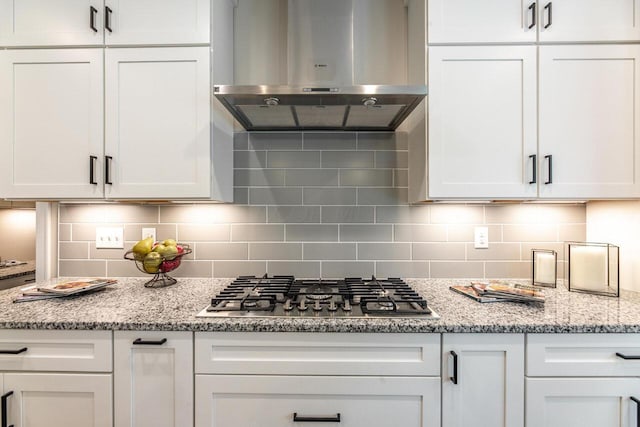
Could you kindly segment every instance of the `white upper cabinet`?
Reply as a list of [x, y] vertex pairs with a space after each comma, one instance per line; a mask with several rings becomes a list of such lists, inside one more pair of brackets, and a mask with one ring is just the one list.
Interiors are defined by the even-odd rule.
[[101, 45], [103, 41], [103, 4], [101, 0], [0, 0], [0, 46], [41, 46], [64, 45]]
[[0, 46], [73, 46], [120, 45], [209, 44], [210, 3], [208, 0], [106, 0], [0, 0]]
[[211, 177], [210, 134], [210, 100], [209, 47], [177, 47], [173, 48], [135, 49], [106, 49], [105, 54], [105, 192], [106, 198], [206, 198], [210, 196]]
[[540, 87], [539, 104], [540, 196], [547, 198], [623, 198], [640, 196], [640, 85], [640, 45], [584, 45], [580, 46], [541, 46], [539, 52], [540, 68], [539, 81]]
[[503, 0], [481, 1], [459, 0], [428, 0], [428, 43], [432, 44], [443, 43], [482, 43], [505, 42], [535, 42], [537, 29], [536, 4], [535, 0]]
[[553, 41], [565, 42], [596, 41], [640, 41], [640, 0], [544, 0], [539, 2], [539, 38], [540, 42]]
[[451, 46], [429, 47], [429, 198], [524, 198], [537, 196], [537, 188], [534, 177], [535, 158], [529, 157], [536, 154], [536, 46], [471, 47]]
[[105, 45], [119, 45], [134, 44], [145, 45], [168, 44], [209, 44], [210, 0], [107, 0], [104, 11], [105, 15]]
[[0, 195], [10, 198], [103, 198], [102, 180], [103, 124], [103, 54], [101, 49], [88, 49], [6, 50], [0, 52], [0, 152]]

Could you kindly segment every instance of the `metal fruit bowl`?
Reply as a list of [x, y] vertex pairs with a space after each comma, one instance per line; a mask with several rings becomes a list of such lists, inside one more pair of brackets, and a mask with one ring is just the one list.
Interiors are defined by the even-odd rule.
[[127, 251], [124, 255], [124, 259], [134, 261], [138, 270], [146, 274], [152, 274], [153, 278], [144, 284], [145, 287], [162, 287], [172, 285], [178, 282], [176, 279], [168, 275], [167, 273], [176, 269], [180, 266], [182, 257], [193, 252], [188, 244], [177, 243], [177, 245], [183, 248], [183, 252], [169, 257], [161, 256], [161, 262], [156, 271], [148, 271], [146, 270], [142, 259], [138, 259], [132, 250]]

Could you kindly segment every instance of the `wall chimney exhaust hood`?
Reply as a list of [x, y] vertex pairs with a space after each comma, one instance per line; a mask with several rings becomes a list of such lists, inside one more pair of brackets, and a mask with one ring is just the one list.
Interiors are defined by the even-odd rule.
[[[398, 30], [399, 21], [405, 26], [407, 12], [404, 0], [373, 2], [369, 0], [278, 0], [286, 11], [279, 24], [287, 19], [286, 34], [280, 42], [281, 62], [276, 58], [257, 60], [242, 57], [243, 52], [235, 49], [235, 72], [241, 67], [279, 67], [287, 70], [279, 73], [268, 70], [267, 75], [286, 75], [279, 82], [266, 84], [214, 85], [214, 95], [247, 131], [291, 131], [314, 130], [349, 131], [393, 131], [402, 123], [427, 95], [427, 87], [423, 85], [407, 85], [407, 54], [406, 31]], [[257, 28], [267, 25], [259, 14], [237, 11], [236, 16], [250, 16], [256, 21], [235, 25], [258, 32]], [[252, 0], [239, 0], [239, 7], [252, 8]], [[244, 33], [236, 31], [236, 37], [247, 37]]]

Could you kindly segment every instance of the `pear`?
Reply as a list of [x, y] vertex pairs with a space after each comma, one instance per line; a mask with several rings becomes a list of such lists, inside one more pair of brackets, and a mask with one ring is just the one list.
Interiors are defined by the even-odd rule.
[[153, 243], [153, 238], [148, 237], [142, 240], [141, 240], [134, 245], [132, 249], [134, 256], [135, 260], [143, 261], [146, 255], [151, 252]]
[[177, 246], [177, 243], [175, 239], [167, 239], [162, 242], [162, 244], [164, 244], [166, 246]]
[[144, 270], [148, 273], [158, 273], [160, 265], [163, 261], [162, 257], [159, 253], [155, 252], [150, 252], [144, 257], [143, 264]]

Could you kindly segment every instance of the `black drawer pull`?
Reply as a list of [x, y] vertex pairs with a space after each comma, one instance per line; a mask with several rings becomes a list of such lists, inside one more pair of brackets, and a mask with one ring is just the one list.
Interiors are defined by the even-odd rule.
[[17, 350], [0, 350], [0, 354], [7, 354], [14, 355], [26, 352], [28, 349], [29, 348], [25, 347]]
[[532, 180], [528, 182], [530, 183], [528, 184], [533, 184], [537, 183], [537, 155], [533, 154], [528, 157], [532, 159]]
[[546, 11], [547, 9], [547, 22], [544, 26], [545, 29], [551, 26], [552, 24], [552, 2], [549, 2], [544, 8]]
[[111, 23], [111, 15], [113, 11], [110, 7], [106, 6], [105, 7], [105, 28], [110, 32], [112, 32]]
[[553, 183], [552, 174], [553, 169], [552, 160], [552, 155], [546, 155], [545, 158], [548, 162], [548, 180], [544, 182], [545, 186], [547, 184], [551, 184]]
[[95, 20], [96, 14], [98, 11], [97, 9], [92, 6], [90, 8], [90, 27], [93, 31], [97, 33], [99, 31], [98, 30], [95, 25]]
[[[7, 427], [7, 399], [15, 392], [11, 391], [8, 392], [1, 396], [0, 401], [1, 399], [1, 405], [0, 403], [2, 413], [1, 418], [1, 427]], [[8, 427], [12, 427], [14, 426], [10, 426]]]
[[616, 356], [626, 360], [640, 360], [640, 355], [630, 355], [632, 356], [621, 354], [623, 353], [616, 352]]
[[90, 155], [89, 173], [90, 175], [89, 183], [93, 185], [97, 185], [97, 183], [95, 180], [95, 161], [97, 160], [97, 156]]
[[450, 351], [450, 353], [453, 357], [453, 376], [449, 378], [453, 383], [457, 385], [458, 383], [458, 356], [456, 352], [454, 351]]
[[533, 2], [528, 8], [530, 11], [531, 9], [531, 23], [528, 27], [528, 29], [532, 29], [536, 24], [537, 15], [536, 10], [536, 2]]
[[630, 396], [630, 400], [631, 400], [636, 403], [637, 412], [636, 417], [636, 426], [639, 427], [640, 427], [640, 400], [637, 398], [633, 396]]
[[138, 338], [132, 342], [135, 345], [162, 345], [166, 343], [167, 341], [166, 337], [161, 339], [161, 340], [152, 341], [148, 340], [143, 340], [140, 338]]
[[113, 158], [112, 156], [105, 156], [105, 184], [112, 185], [113, 183], [111, 180], [111, 165]]
[[340, 413], [338, 413], [334, 416], [324, 417], [310, 417], [300, 416], [299, 417], [297, 413], [293, 413], [293, 421], [296, 422], [339, 422], [341, 421], [341, 417]]

